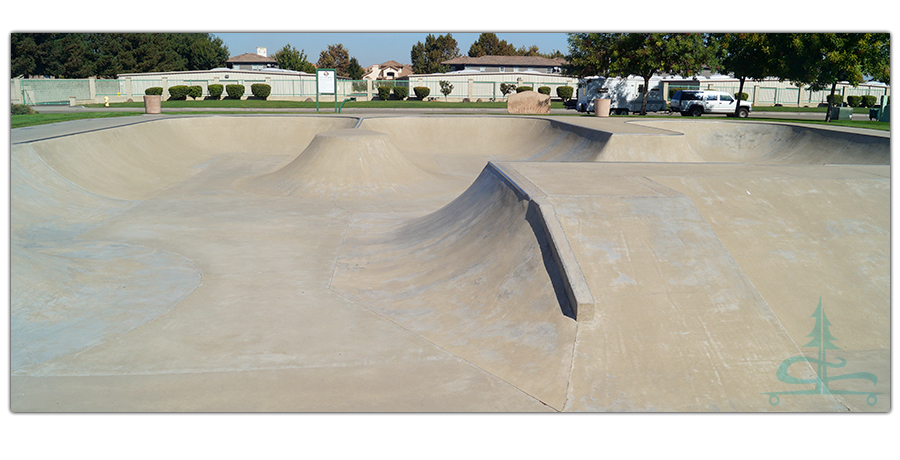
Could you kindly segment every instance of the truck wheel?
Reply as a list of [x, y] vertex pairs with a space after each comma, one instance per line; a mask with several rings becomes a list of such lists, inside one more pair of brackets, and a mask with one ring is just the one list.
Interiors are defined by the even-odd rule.
[[628, 109], [617, 109], [617, 115], [620, 115], [627, 116], [629, 113]]
[[748, 118], [749, 114], [749, 110], [745, 108], [740, 108], [738, 113], [738, 117], [741, 118]]
[[698, 106], [692, 106], [690, 110], [690, 116], [696, 117], [700, 117], [703, 113], [703, 111], [702, 107]]

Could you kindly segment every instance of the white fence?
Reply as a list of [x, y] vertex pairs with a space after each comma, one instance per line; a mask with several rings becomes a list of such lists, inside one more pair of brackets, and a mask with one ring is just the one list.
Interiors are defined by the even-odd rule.
[[[199, 86], [203, 89], [203, 96], [208, 96], [208, 87], [212, 84], [239, 84], [245, 86], [244, 97], [251, 96], [251, 84], [262, 83], [271, 85], [270, 100], [316, 100], [316, 75], [294, 73], [217, 69], [203, 72], [174, 72], [155, 74], [136, 74], [124, 75], [115, 80], [107, 79], [12, 79], [10, 89], [11, 103], [35, 105], [68, 104], [73, 100], [77, 103], [101, 103], [107, 97], [110, 102], [141, 101], [148, 87], [162, 87], [164, 98], [168, 97], [168, 88], [178, 85]], [[414, 74], [403, 80], [338, 80], [337, 97], [341, 99], [352, 96], [362, 100], [370, 100], [377, 96], [377, 85], [384, 84], [409, 87], [409, 97], [415, 97], [413, 87], [422, 86], [429, 88], [429, 98], [452, 101], [504, 100], [506, 96], [501, 91], [502, 85], [531, 86], [535, 91], [542, 86], [551, 87], [551, 97], [556, 97], [556, 87], [563, 86], [577, 87], [577, 78], [529, 73], [485, 73]], [[754, 105], [816, 106], [825, 102], [830, 90], [816, 91], [794, 86], [789, 81], [766, 80], [745, 82], [744, 91]], [[666, 83], [664, 94], [668, 96], [667, 89], [680, 88], [711, 89], [738, 93], [739, 81], [732, 79], [700, 79]], [[845, 102], [850, 95], [874, 95], [882, 105], [885, 97], [891, 95], [890, 86], [877, 84], [863, 84], [856, 87], [843, 83], [837, 86], [836, 93], [843, 95]], [[454, 87], [446, 97], [441, 93], [440, 81], [447, 81]], [[333, 96], [320, 96], [321, 101], [334, 101]]]

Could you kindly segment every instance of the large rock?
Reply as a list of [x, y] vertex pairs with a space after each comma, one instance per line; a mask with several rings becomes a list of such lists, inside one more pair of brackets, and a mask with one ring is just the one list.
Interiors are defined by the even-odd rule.
[[508, 97], [507, 104], [508, 113], [513, 114], [550, 114], [550, 96], [533, 91], [524, 91], [520, 93], [513, 94]]

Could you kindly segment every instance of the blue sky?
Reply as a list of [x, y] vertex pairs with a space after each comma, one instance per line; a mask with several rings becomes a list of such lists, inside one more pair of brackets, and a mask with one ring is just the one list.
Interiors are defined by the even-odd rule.
[[[309, 33], [268, 33], [256, 32], [224, 33], [210, 32], [225, 42], [230, 54], [234, 56], [245, 53], [255, 53], [257, 47], [265, 47], [270, 56], [288, 44], [299, 50], [303, 50], [309, 61], [315, 63], [318, 59], [320, 52], [330, 44], [343, 44], [352, 57], [356, 57], [361, 66], [365, 67], [391, 60], [410, 65], [410, 50], [417, 42], [424, 42], [428, 34], [443, 35], [448, 32], [383, 32], [369, 33], [347, 32]], [[537, 32], [529, 33], [501, 33], [495, 32], [500, 40], [505, 40], [517, 47], [537, 45], [541, 52], [547, 53], [558, 50], [564, 53], [568, 52], [566, 33]], [[465, 55], [472, 43], [476, 41], [481, 32], [451, 33], [458, 44], [461, 54]]]

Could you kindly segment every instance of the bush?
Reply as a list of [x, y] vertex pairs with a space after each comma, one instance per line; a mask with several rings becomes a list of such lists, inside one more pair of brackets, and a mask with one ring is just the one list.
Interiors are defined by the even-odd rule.
[[203, 93], [203, 89], [200, 85], [189, 86], [189, 91], [188, 95], [194, 99], [197, 99], [201, 97]]
[[565, 102], [571, 99], [573, 95], [574, 89], [568, 86], [560, 86], [556, 88], [557, 96], [561, 98]]
[[440, 80], [439, 83], [441, 90], [440, 88], [441, 93], [445, 96], [445, 101], [447, 97], [447, 96], [452, 93], [453, 88], [454, 90], [454, 85], [449, 82], [450, 81], [446, 81]]
[[518, 93], [526, 91], [532, 91], [533, 89], [532, 87], [526, 86], [519, 86], [521, 87], [516, 87], [515, 90]]
[[145, 90], [145, 95], [157, 95], [161, 96], [163, 92], [163, 88], [161, 87], [150, 87]]
[[227, 94], [229, 98], [234, 99], [240, 99], [243, 95], [245, 91], [245, 86], [238, 84], [228, 84], [225, 88]]
[[863, 99], [859, 96], [851, 95], [847, 97], [847, 102], [850, 107], [859, 107]]
[[377, 88], [377, 92], [379, 97], [383, 100], [388, 100], [390, 97], [392, 86], [384, 85], [385, 84], [380, 84]]
[[873, 95], [866, 95], [861, 97], [863, 98], [862, 103], [863, 107], [868, 107], [866, 108], [874, 107], [877, 103], [877, 97]]
[[189, 87], [185, 85], [178, 85], [170, 87], [168, 90], [169, 94], [169, 99], [174, 100], [186, 100], [187, 97], [190, 91]]
[[251, 84], [251, 92], [253, 96], [262, 99], [266, 99], [270, 95], [271, 91], [271, 86], [267, 84]]
[[221, 84], [212, 84], [208, 86], [209, 97], [216, 99], [219, 99], [224, 91], [224, 86]]
[[501, 83], [500, 87], [501, 93], [505, 96], [506, 96], [511, 92], [516, 89], [516, 85], [512, 84]]
[[843, 101], [843, 95], [837, 94], [834, 95], [834, 98], [832, 102], [832, 94], [831, 96], [830, 94], [826, 96], [826, 102], [827, 102], [831, 105], [839, 106], [842, 105]]
[[396, 86], [392, 89], [394, 94], [398, 99], [403, 100], [407, 98], [409, 93], [409, 89], [406, 87], [400, 86]]
[[742, 92], [740, 94], [736, 93], [735, 92], [734, 97], [742, 101], [746, 101], [750, 98], [749, 97], [748, 93]]
[[430, 89], [427, 87], [414, 87], [413, 90], [417, 98], [421, 100], [425, 100], [430, 93]]
[[32, 108], [24, 104], [11, 104], [11, 115], [26, 115], [35, 113]]
[[538, 88], [538, 92], [542, 94], [549, 95], [551, 94], [551, 88], [547, 86], [542, 86]]

